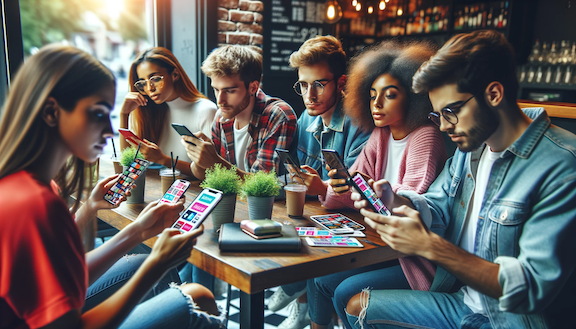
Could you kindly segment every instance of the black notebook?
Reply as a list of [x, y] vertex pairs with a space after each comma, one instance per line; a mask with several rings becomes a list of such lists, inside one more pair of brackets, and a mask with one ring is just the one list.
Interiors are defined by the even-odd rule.
[[298, 252], [301, 250], [302, 244], [294, 226], [290, 225], [283, 225], [281, 235], [281, 237], [262, 239], [258, 240], [251, 237], [243, 232], [240, 227], [240, 223], [226, 223], [221, 226], [219, 241], [219, 247], [221, 251], [236, 252]]

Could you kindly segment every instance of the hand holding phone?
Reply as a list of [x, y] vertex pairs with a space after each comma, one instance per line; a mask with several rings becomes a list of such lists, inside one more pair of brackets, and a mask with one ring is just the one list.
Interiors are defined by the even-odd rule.
[[332, 179], [348, 179], [350, 176], [347, 168], [338, 152], [334, 150], [328, 149], [321, 149], [322, 153], [327, 165], [332, 169], [337, 169], [337, 175]]
[[160, 201], [160, 202], [169, 203], [175, 203], [182, 197], [189, 187], [191, 183], [185, 180], [177, 179], [166, 192]]
[[107, 192], [104, 196], [104, 199], [114, 205], [117, 205], [122, 197], [132, 188], [135, 182], [141, 174], [145, 171], [149, 164], [149, 161], [142, 159], [137, 158], [120, 176], [118, 180]]
[[140, 143], [144, 143], [144, 141], [134, 133], [131, 130], [123, 128], [119, 128], [118, 130], [126, 139], [130, 139]]
[[298, 179], [297, 183], [306, 184], [302, 176], [299, 163], [297, 157], [293, 158], [288, 150], [276, 148], [275, 151], [279, 155], [281, 164], [284, 164], [291, 179]]
[[199, 227], [222, 198], [222, 192], [214, 189], [207, 188], [202, 191], [192, 202], [173, 225], [172, 227], [177, 229], [184, 233], [191, 231]]
[[356, 173], [349, 179], [350, 183], [354, 186], [363, 199], [367, 201], [372, 210], [377, 213], [387, 216], [391, 216], [391, 213], [381, 200], [377, 196], [373, 189], [372, 189], [368, 183], [360, 173]]

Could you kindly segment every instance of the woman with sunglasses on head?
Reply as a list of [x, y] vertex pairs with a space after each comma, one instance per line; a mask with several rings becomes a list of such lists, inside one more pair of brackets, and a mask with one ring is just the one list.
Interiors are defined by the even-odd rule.
[[[177, 169], [187, 176], [193, 176], [190, 167], [190, 163], [183, 160], [188, 159], [185, 149], [180, 142], [181, 136], [172, 128], [171, 123], [184, 124], [192, 133], [202, 131], [205, 136], [211, 136], [212, 123], [218, 107], [197, 90], [176, 58], [168, 49], [161, 47], [154, 47], [140, 53], [132, 63], [129, 74], [130, 91], [126, 96], [120, 112], [120, 128], [129, 128], [145, 141], [141, 146], [141, 151], [147, 160], [169, 167], [171, 163], [170, 152], [179, 157]], [[137, 146], [138, 141], [133, 141], [120, 136], [121, 149], [130, 145]]]
[[[110, 118], [114, 102], [116, 82], [112, 73], [92, 56], [74, 47], [46, 46], [22, 65], [12, 83], [0, 120], [0, 204], [0, 328], [158, 328], [162, 326], [173, 328], [220, 328], [222, 323], [217, 318], [197, 309], [195, 301], [208, 306], [209, 291], [197, 284], [167, 287], [163, 292], [139, 304], [149, 291], [169, 270], [189, 257], [196, 237], [202, 233], [202, 228], [187, 234], [169, 228], [183, 208], [184, 201], [171, 205], [153, 202], [144, 209], [136, 220], [101, 246], [85, 254], [78, 228], [65, 202], [73, 192], [77, 200], [71, 210], [78, 216], [86, 216], [87, 207], [93, 212], [106, 207], [103, 196], [118, 177], [99, 183], [79, 210], [78, 205], [85, 189], [85, 172], [91, 172], [91, 163], [97, 160], [109, 138], [113, 135]], [[114, 294], [89, 310], [84, 309], [88, 286], [105, 276], [108, 269], [123, 255], [145, 240], [160, 234], [152, 251], [126, 282]], [[131, 262], [128, 256], [123, 263]]]
[[[447, 156], [442, 136], [426, 117], [432, 108], [427, 96], [415, 94], [411, 89], [412, 77], [423, 62], [434, 54], [433, 47], [426, 43], [403, 44], [395, 41], [388, 41], [367, 49], [353, 58], [349, 71], [344, 106], [346, 113], [365, 131], [373, 130], [366, 145], [350, 169], [350, 173], [359, 172], [368, 180], [388, 179], [394, 191], [410, 190], [424, 193], [442, 169]], [[344, 309], [349, 298], [367, 287], [393, 286], [398, 288], [428, 290], [435, 271], [434, 265], [422, 258], [410, 257], [400, 259], [400, 265], [389, 267], [391, 263], [383, 263], [317, 278], [308, 282], [308, 299], [313, 301], [309, 306], [313, 328], [323, 328], [328, 325], [334, 308], [348, 329]], [[307, 176], [307, 180], [320, 192], [322, 204], [328, 209], [348, 208], [353, 208], [350, 189], [345, 179], [332, 179], [322, 187], [320, 178]], [[331, 169], [329, 176], [334, 177], [337, 169]]]

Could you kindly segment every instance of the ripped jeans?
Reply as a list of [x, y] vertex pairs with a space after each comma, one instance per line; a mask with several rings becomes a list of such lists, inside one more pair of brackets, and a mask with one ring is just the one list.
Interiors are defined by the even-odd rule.
[[[119, 329], [154, 328], [224, 328], [222, 321], [223, 316], [214, 316], [198, 310], [192, 298], [182, 293], [178, 287], [181, 282], [176, 270], [172, 269], [155, 285], [120, 325]], [[130, 279], [146, 258], [148, 254], [139, 254], [135, 255], [126, 255], [119, 260], [88, 288], [83, 313], [99, 304], [115, 293]]]
[[420, 329], [433, 328], [443, 328], [484, 329], [492, 328], [489, 319], [483, 315], [473, 313], [463, 301], [463, 293], [459, 291], [455, 293], [446, 293], [406, 290], [378, 290], [370, 291], [366, 289], [361, 294], [361, 311], [358, 317], [347, 313], [348, 321], [353, 328], [361, 329], [390, 328], [416, 328]]

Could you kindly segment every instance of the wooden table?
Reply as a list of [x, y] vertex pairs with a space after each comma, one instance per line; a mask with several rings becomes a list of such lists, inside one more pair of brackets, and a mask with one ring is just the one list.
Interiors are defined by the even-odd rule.
[[[304, 242], [300, 253], [242, 253], [220, 252], [217, 237], [214, 232], [210, 218], [204, 222], [204, 234], [200, 236], [188, 261], [199, 268], [240, 289], [240, 328], [264, 328], [264, 293], [265, 289], [342, 271], [353, 269], [398, 258], [403, 255], [384, 245], [374, 230], [364, 224], [362, 216], [356, 211], [343, 209], [338, 211], [366, 226], [366, 239], [359, 238], [365, 248], [332, 248], [310, 247]], [[298, 226], [315, 226], [309, 219], [310, 215], [334, 213], [323, 208], [318, 200], [306, 202], [303, 219], [293, 219], [288, 217], [286, 213], [285, 201], [275, 201], [273, 220]], [[129, 205], [124, 203], [115, 210], [100, 210], [97, 217], [118, 229], [122, 229], [135, 219], [146, 204], [135, 204]], [[145, 203], [161, 198], [162, 194], [158, 170], [148, 169], [146, 176], [146, 188]], [[247, 203], [238, 199], [235, 213], [236, 223], [248, 217]], [[112, 164], [108, 159], [101, 159], [100, 175], [106, 176], [113, 173]], [[201, 189], [194, 180], [186, 195], [188, 205]], [[157, 238], [146, 240], [145, 244], [152, 247]]]

